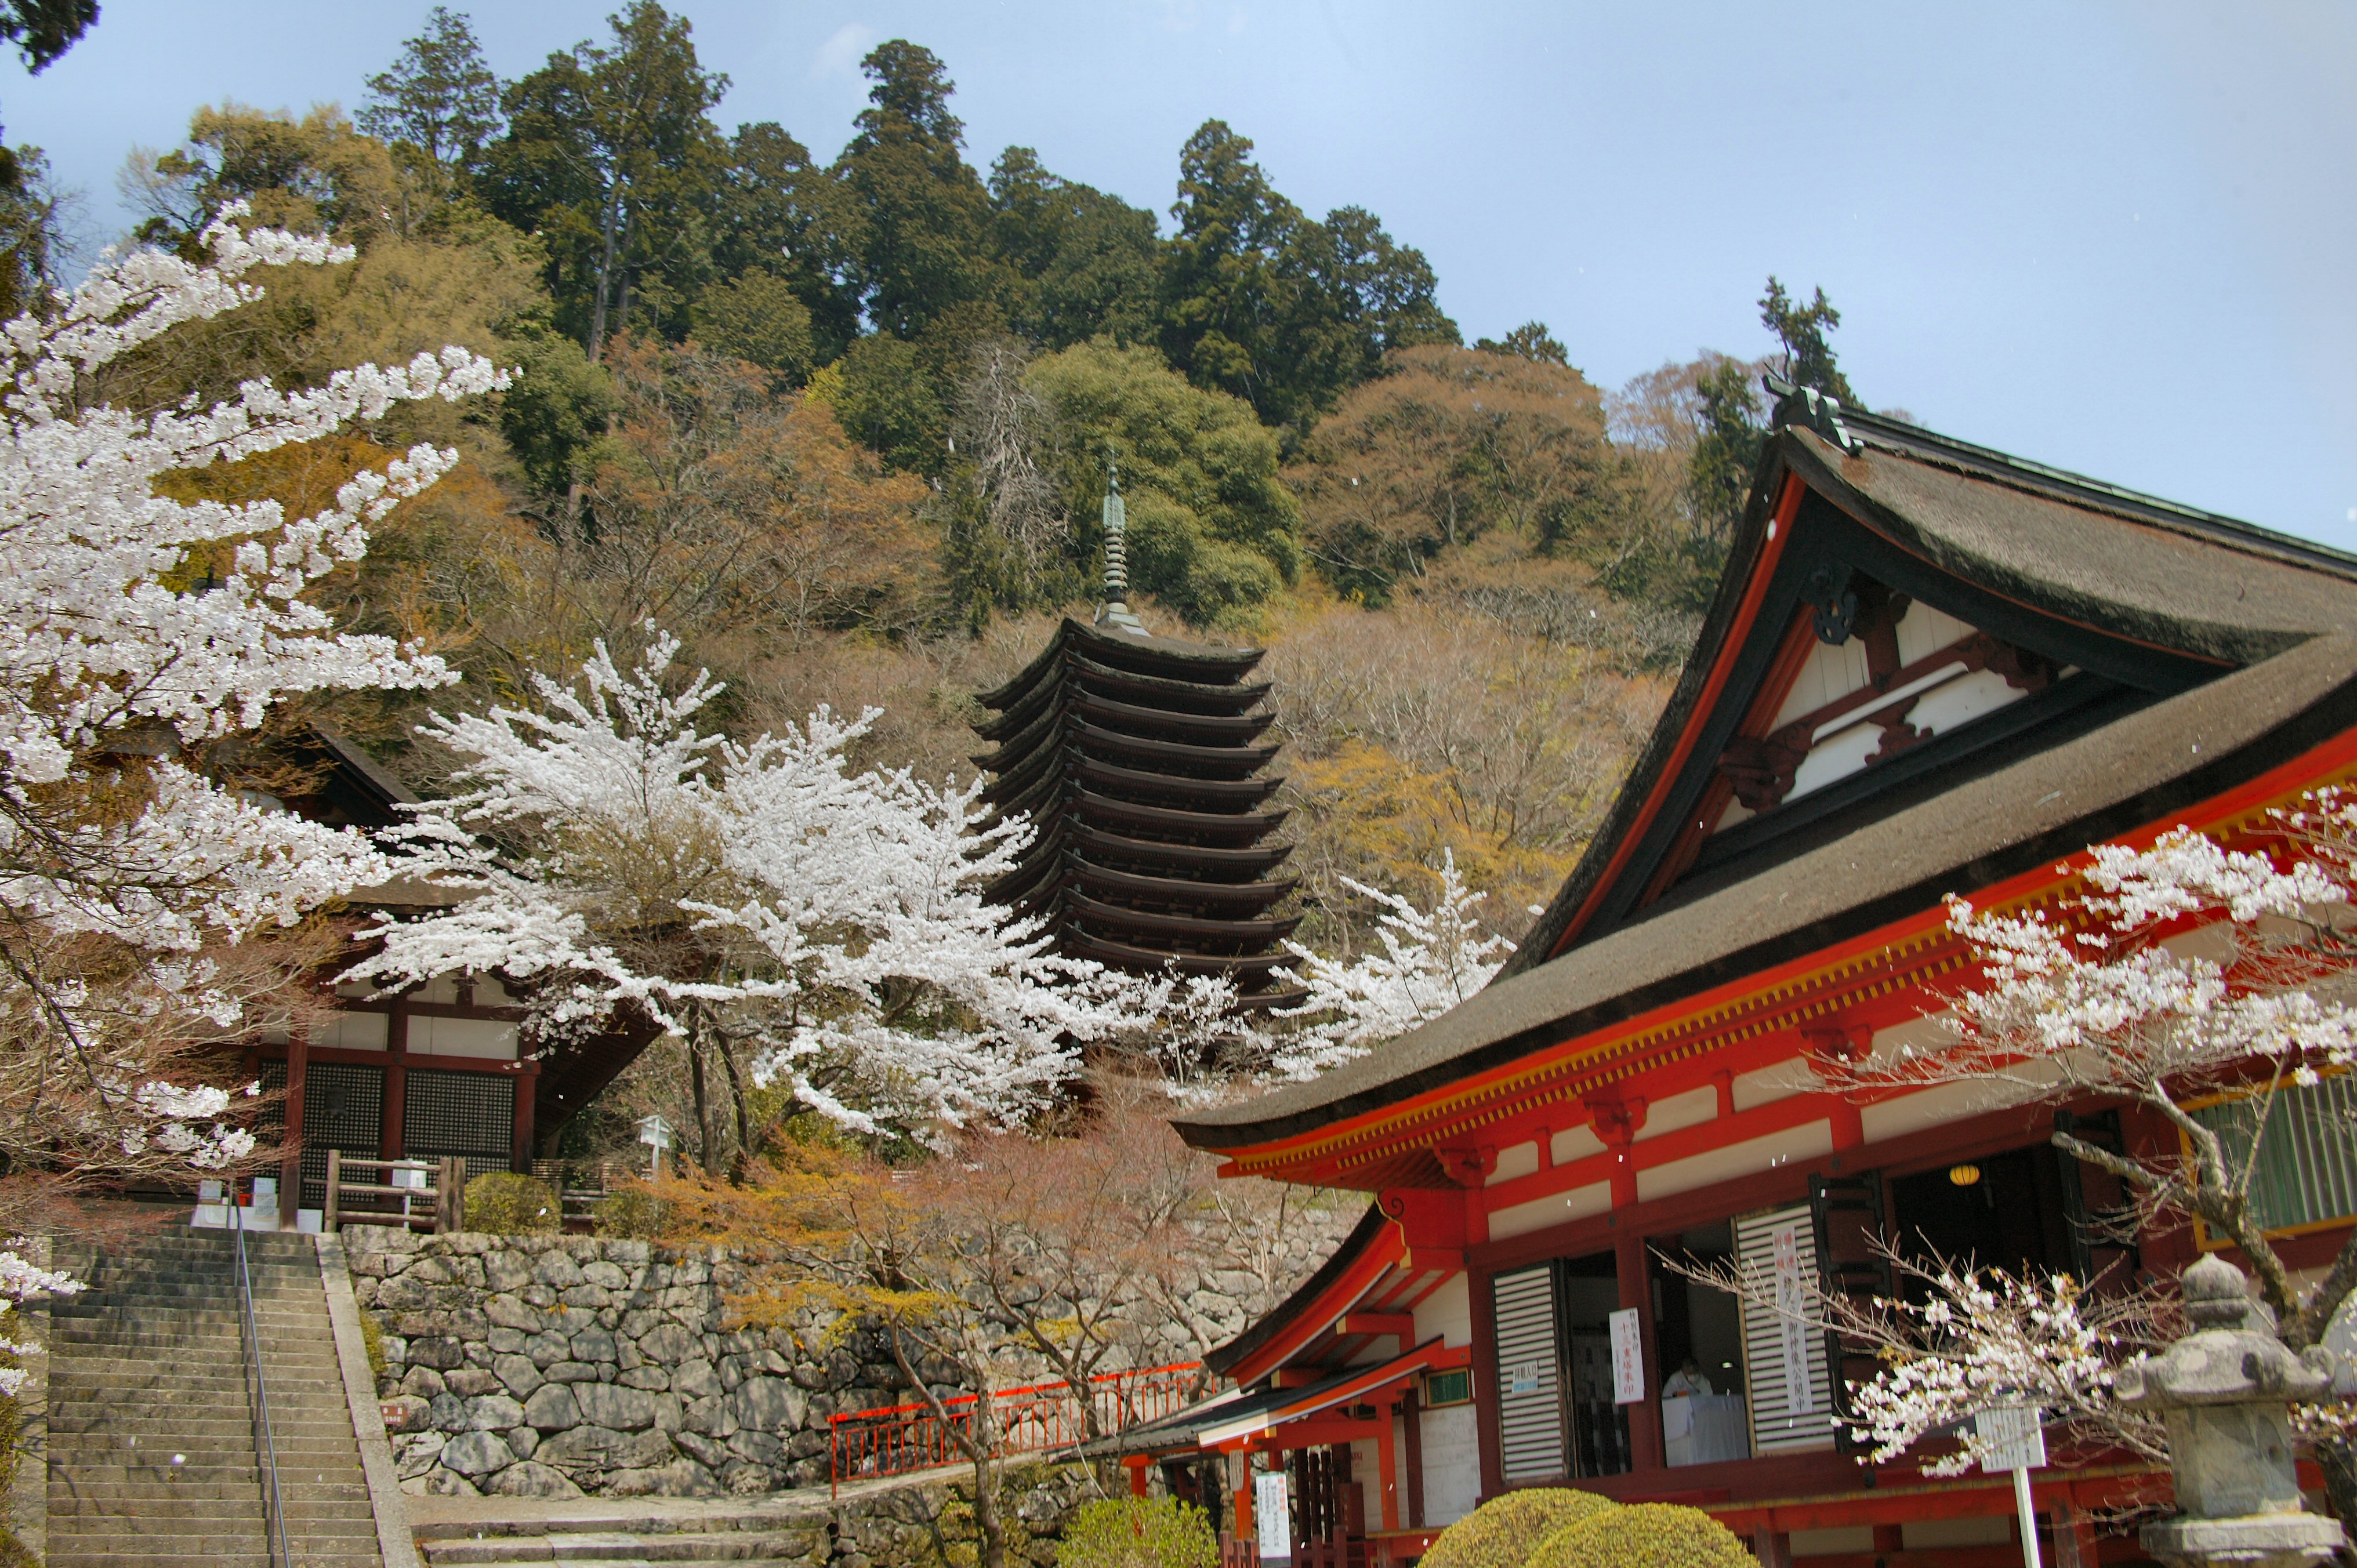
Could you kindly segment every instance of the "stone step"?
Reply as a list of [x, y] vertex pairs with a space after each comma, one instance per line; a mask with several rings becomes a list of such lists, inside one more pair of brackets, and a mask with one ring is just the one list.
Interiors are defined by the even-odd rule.
[[[174, 1483], [157, 1482], [76, 1483], [71, 1498], [50, 1503], [49, 1515], [122, 1512], [129, 1506], [146, 1502], [230, 1501], [258, 1508], [258, 1484], [250, 1478], [242, 1482]], [[282, 1475], [282, 1496], [290, 1510], [299, 1506], [328, 1509], [353, 1501], [366, 1503], [366, 1486], [307, 1483], [294, 1487]]]
[[[188, 1561], [168, 1531], [133, 1538], [102, 1549], [54, 1548], [46, 1561], [49, 1568], [177, 1568]], [[298, 1568], [372, 1568], [381, 1561], [372, 1548], [366, 1552], [297, 1552]], [[271, 1556], [263, 1551], [258, 1534], [252, 1544], [236, 1552], [219, 1552], [208, 1555], [202, 1568], [277, 1568]]]
[[[155, 1503], [167, 1503], [171, 1519], [242, 1521], [263, 1517], [258, 1487], [238, 1495], [224, 1487], [221, 1497], [200, 1497], [183, 1492], [161, 1498], [121, 1498], [77, 1499], [64, 1506], [52, 1505], [48, 1510], [49, 1520], [74, 1519], [77, 1530], [100, 1528], [106, 1520], [123, 1520], [155, 1512]], [[293, 1494], [282, 1486], [282, 1500], [290, 1527], [300, 1520], [306, 1534], [374, 1534], [373, 1521], [367, 1515], [365, 1487], [357, 1489], [358, 1513], [353, 1498], [306, 1497]]]
[[644, 1534], [623, 1531], [566, 1531], [538, 1535], [486, 1536], [479, 1539], [421, 1541], [421, 1550], [432, 1568], [471, 1568], [475, 1565], [530, 1563], [596, 1563], [618, 1566], [637, 1563], [787, 1562], [803, 1557], [824, 1540], [823, 1521], [803, 1530], [734, 1530]]

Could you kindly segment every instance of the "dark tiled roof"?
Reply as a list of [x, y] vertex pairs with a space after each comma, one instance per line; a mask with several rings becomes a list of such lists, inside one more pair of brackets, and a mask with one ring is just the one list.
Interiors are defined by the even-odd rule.
[[[1858, 449], [1846, 453], [1813, 431], [1785, 427], [1773, 435], [1727, 574], [1675, 693], [1596, 841], [1499, 981], [1445, 1015], [1318, 1079], [1178, 1121], [1182, 1135], [1197, 1147], [1237, 1149], [1383, 1107], [1934, 906], [1945, 892], [1970, 892], [2204, 799], [2357, 724], [2357, 559], [2285, 536], [2008, 458], [1892, 422], [1844, 414]], [[1738, 601], [1767, 542], [1769, 502], [1787, 472], [1897, 548], [2009, 604], [2231, 672], [2139, 704], [2041, 751], [2004, 753], [1894, 795], [1866, 822], [1833, 821], [1757, 863], [1679, 886], [1663, 900], [1549, 957], [1667, 768], [1735, 622]]]

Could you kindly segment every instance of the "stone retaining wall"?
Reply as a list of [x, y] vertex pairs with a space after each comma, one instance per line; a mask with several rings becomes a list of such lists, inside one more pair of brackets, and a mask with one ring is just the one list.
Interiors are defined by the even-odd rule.
[[[834, 1334], [835, 1316], [808, 1309], [785, 1328], [725, 1330], [726, 1297], [745, 1285], [741, 1266], [724, 1252], [619, 1240], [465, 1234], [428, 1237], [355, 1228], [344, 1236], [358, 1305], [380, 1330], [383, 1364], [379, 1386], [404, 1490], [414, 1494], [612, 1497], [751, 1495], [828, 1483], [827, 1417], [912, 1399], [879, 1336], [857, 1330]], [[1159, 1321], [1146, 1337], [1161, 1360], [1194, 1359], [1205, 1334], [1232, 1336], [1322, 1262], [1356, 1211], [1316, 1209], [1287, 1228], [1280, 1267], [1266, 1280], [1241, 1271], [1192, 1282], [1183, 1302], [1196, 1326]], [[951, 1369], [919, 1368], [930, 1382], [952, 1383]]]
[[447, 1495], [481, 1492], [533, 1497], [752, 1494], [826, 1482], [825, 1417], [888, 1402], [894, 1371], [860, 1359], [864, 1334], [823, 1345], [828, 1322], [811, 1313], [796, 1328], [723, 1332], [725, 1294], [740, 1283], [725, 1254], [665, 1249], [647, 1242], [565, 1237], [412, 1236], [393, 1231], [347, 1240], [357, 1299], [380, 1327], [384, 1366], [379, 1383], [404, 1491]]

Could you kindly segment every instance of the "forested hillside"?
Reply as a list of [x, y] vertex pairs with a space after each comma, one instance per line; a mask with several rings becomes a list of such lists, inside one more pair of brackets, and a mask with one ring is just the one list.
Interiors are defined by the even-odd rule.
[[[1096, 504], [1114, 463], [1129, 499], [1131, 577], [1158, 629], [1270, 647], [1313, 946], [1348, 953], [1372, 915], [1342, 878], [1426, 896], [1445, 851], [1489, 897], [1481, 918], [1512, 936], [1576, 857], [1675, 673], [1747, 484], [1763, 416], [1755, 366], [1709, 353], [1604, 392], [1541, 323], [1466, 347], [1424, 256], [1358, 207], [1311, 217], [1283, 196], [1239, 129], [1209, 120], [1175, 152], [1175, 198], [1164, 214], [1057, 176], [1022, 145], [973, 161], [945, 61], [901, 39], [869, 54], [870, 105], [831, 158], [773, 123], [723, 124], [726, 75], [698, 57], [689, 19], [646, 0], [516, 81], [488, 70], [464, 16], [440, 8], [354, 109], [205, 107], [178, 147], [132, 152], [122, 182], [145, 216], [135, 241], [186, 252], [222, 205], [356, 247], [351, 265], [264, 278], [268, 297], [109, 369], [111, 400], [150, 409], [265, 375], [284, 386], [457, 342], [518, 369], [511, 387], [479, 411], [410, 403], [342, 441], [176, 477], [181, 496], [317, 502], [322, 483], [425, 439], [460, 448], [459, 471], [381, 527], [365, 560], [324, 588], [347, 625], [411, 638], [465, 671], [445, 710], [524, 698], [532, 671], [569, 671], [601, 638], [623, 659], [661, 625], [728, 683], [717, 711], [733, 729], [777, 728], [819, 705], [885, 708], [860, 757], [938, 776], [968, 768], [970, 694], [1019, 666], [1065, 609], [1085, 613], [1102, 564]], [[331, 719], [429, 791], [448, 762], [415, 735], [423, 701], [372, 693], [282, 715]], [[1793, 374], [1846, 396], [1824, 339], [1835, 312], [1771, 284], [1763, 309]], [[20, 298], [59, 280], [38, 149], [26, 149], [8, 250]]]

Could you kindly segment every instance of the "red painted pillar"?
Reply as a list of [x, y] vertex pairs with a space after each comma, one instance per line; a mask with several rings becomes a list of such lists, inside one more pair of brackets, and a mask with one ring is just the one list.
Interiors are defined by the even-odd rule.
[[301, 1198], [301, 1176], [305, 1103], [307, 1072], [307, 1034], [298, 1029], [291, 1034], [287, 1047], [281, 1163], [279, 1172], [279, 1211], [281, 1230], [295, 1230]]
[[1649, 1259], [1643, 1237], [1623, 1233], [1615, 1242], [1615, 1263], [1620, 1307], [1638, 1310], [1646, 1398], [1624, 1407], [1630, 1424], [1632, 1469], [1640, 1472], [1662, 1469], [1666, 1465], [1658, 1400], [1657, 1350], [1650, 1287]]
[[[391, 1000], [387, 1026], [388, 1060], [385, 1070], [382, 1095], [380, 1158], [392, 1159], [404, 1157], [405, 1058], [408, 1047], [409, 1007], [404, 996], [396, 995]], [[380, 1175], [380, 1181], [390, 1180]]]
[[537, 1063], [518, 1063], [512, 1079], [514, 1095], [511, 1128], [511, 1171], [528, 1176], [532, 1170], [533, 1142], [533, 1124], [537, 1082]]
[[1467, 1274], [1471, 1323], [1469, 1376], [1475, 1403], [1480, 1480], [1479, 1500], [1485, 1501], [1503, 1493], [1500, 1401], [1495, 1380], [1497, 1365], [1494, 1321], [1494, 1301], [1489, 1274], [1469, 1266]]

